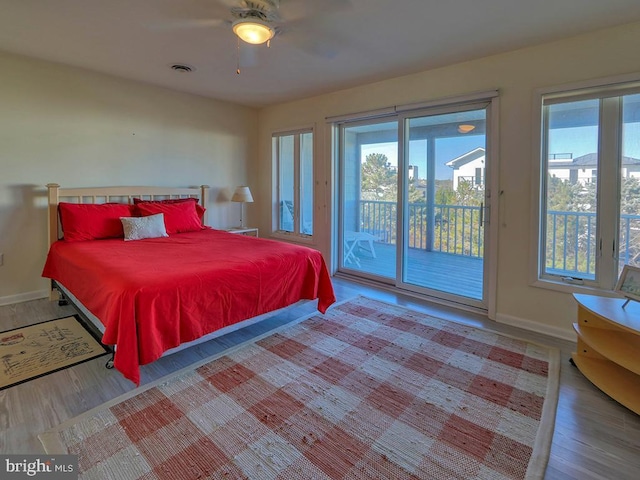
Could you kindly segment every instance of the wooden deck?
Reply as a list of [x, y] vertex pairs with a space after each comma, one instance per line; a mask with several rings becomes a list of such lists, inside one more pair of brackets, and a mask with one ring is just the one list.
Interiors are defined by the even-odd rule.
[[[474, 299], [481, 300], [483, 295], [483, 259], [479, 258], [410, 248], [407, 260], [409, 265], [408, 274], [405, 282], [418, 286]], [[358, 262], [348, 262], [345, 267], [356, 272], [361, 272], [393, 279], [396, 275], [396, 252], [395, 245], [374, 242], [375, 259], [365, 247], [354, 250]]]

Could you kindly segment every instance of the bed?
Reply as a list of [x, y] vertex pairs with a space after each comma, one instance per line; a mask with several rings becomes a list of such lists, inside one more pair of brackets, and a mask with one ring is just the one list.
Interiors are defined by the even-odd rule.
[[336, 300], [328, 271], [320, 252], [307, 247], [230, 233], [205, 226], [207, 188], [106, 187], [98, 188], [61, 188], [56, 184], [48, 184], [49, 249], [42, 276], [52, 280], [52, 296], [60, 290], [73, 299], [102, 333], [103, 344], [115, 346], [114, 365], [126, 378], [140, 385], [140, 366], [150, 363], [176, 348], [304, 300], [318, 300], [317, 309], [323, 313]]

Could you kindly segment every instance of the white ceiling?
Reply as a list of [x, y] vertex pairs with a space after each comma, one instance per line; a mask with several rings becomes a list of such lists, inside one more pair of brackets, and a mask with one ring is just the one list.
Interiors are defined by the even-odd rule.
[[[244, 0], [0, 0], [0, 50], [30, 56], [167, 87], [172, 89], [257, 107], [310, 96], [545, 42], [585, 32], [640, 20], [640, 0], [281, 0], [279, 12], [285, 30], [271, 41], [271, 47], [240, 45], [241, 75], [236, 74], [238, 43], [228, 23], [217, 26], [193, 26], [192, 21], [224, 18], [231, 21], [230, 5], [241, 5]], [[169, 68], [176, 62], [196, 67], [193, 73], [177, 73]]]

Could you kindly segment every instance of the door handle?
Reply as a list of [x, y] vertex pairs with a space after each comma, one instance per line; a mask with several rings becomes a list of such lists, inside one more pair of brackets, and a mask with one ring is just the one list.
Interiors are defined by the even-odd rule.
[[480, 227], [481, 229], [484, 225], [484, 202], [481, 202], [480, 207], [480, 217], [479, 219], [480, 223]]

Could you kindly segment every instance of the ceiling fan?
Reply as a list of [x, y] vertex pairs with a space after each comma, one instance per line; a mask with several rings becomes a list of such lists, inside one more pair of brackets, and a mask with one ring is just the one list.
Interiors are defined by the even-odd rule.
[[242, 43], [256, 45], [269, 44], [275, 36], [286, 35], [288, 43], [310, 54], [328, 58], [334, 57], [341, 49], [340, 35], [334, 32], [329, 33], [325, 28], [327, 24], [323, 22], [323, 17], [351, 6], [351, 0], [281, 0], [210, 0], [209, 10], [214, 10], [217, 18], [188, 19], [165, 22], [149, 26], [156, 30], [170, 30], [188, 28], [217, 27], [222, 26], [231, 29], [238, 39], [236, 73], [240, 74], [240, 64], [251, 66], [256, 64], [256, 51], [252, 48], [239, 48]]
[[279, 4], [279, 0], [242, 0], [243, 6], [236, 6], [231, 8], [231, 14], [236, 18], [231, 25], [233, 32], [242, 40], [248, 43], [256, 45], [268, 42], [275, 36], [278, 30], [278, 24], [281, 20], [278, 14]]
[[[263, 0], [215, 0], [219, 7], [223, 7], [227, 13], [221, 12], [220, 18], [208, 18], [177, 21], [156, 25], [156, 29], [162, 29], [229, 26], [239, 39], [249, 44], [258, 45], [270, 42], [276, 35], [293, 30], [297, 31], [296, 43], [304, 43], [300, 38], [300, 32], [306, 33], [310, 35], [312, 31], [319, 31], [314, 27], [323, 15], [351, 6], [351, 0], [324, 0], [320, 2], [315, 0]], [[313, 41], [321, 41], [326, 39], [317, 39]], [[284, 4], [281, 10], [281, 3]]]

